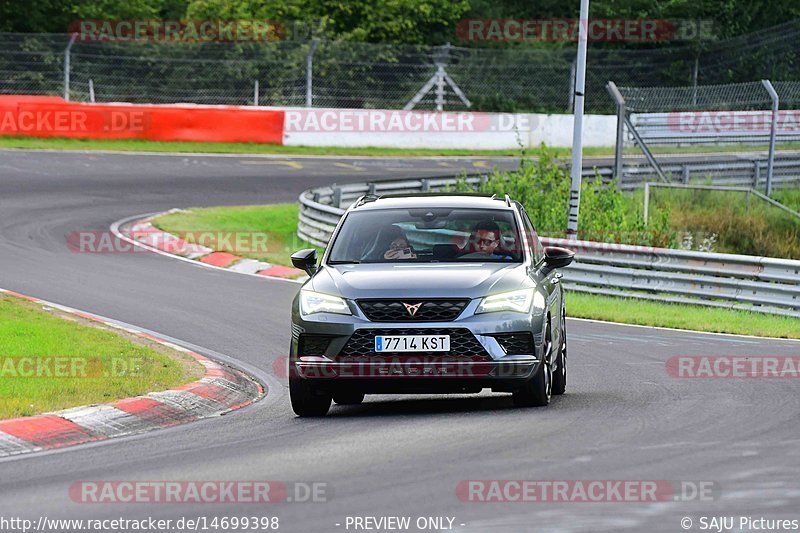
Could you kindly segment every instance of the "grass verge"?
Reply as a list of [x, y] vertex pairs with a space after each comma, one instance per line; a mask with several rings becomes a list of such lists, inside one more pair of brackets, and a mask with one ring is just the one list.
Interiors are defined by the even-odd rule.
[[711, 332], [794, 339], [800, 339], [800, 319], [747, 311], [708, 307], [696, 305], [653, 302], [636, 299], [587, 294], [570, 291], [566, 297], [568, 316], [624, 323]]
[[155, 218], [152, 223], [161, 230], [179, 236], [192, 243], [202, 244], [218, 251], [228, 252], [239, 256], [279, 265], [291, 266], [290, 255], [297, 250], [305, 248], [315, 248], [321, 253], [321, 248], [312, 245], [298, 238], [297, 234], [298, 204], [276, 204], [267, 206], [248, 206], [197, 208], [172, 213]]
[[[567, 296], [569, 316], [625, 323], [702, 331], [771, 337], [800, 339], [800, 319], [770, 315], [761, 313], [684, 304], [672, 304], [571, 292]], [[227, 232], [234, 231], [267, 233], [270, 251], [264, 255], [253, 254], [252, 257], [278, 264], [290, 265], [289, 255], [297, 249], [311, 246], [296, 238], [296, 230], [298, 206], [294, 203], [263, 206], [225, 207], [192, 209], [159, 217], [153, 223], [163, 230], [176, 234], [188, 228], [192, 231]], [[237, 255], [248, 256], [238, 249]]]
[[[39, 138], [0, 136], [0, 148], [67, 150], [90, 150], [199, 153], [266, 154], [291, 156], [298, 155], [365, 156], [394, 156], [405, 157], [428, 156], [475, 156], [498, 157], [507, 156], [520, 157], [519, 148], [494, 150], [440, 149], [412, 149], [369, 147], [334, 147], [286, 146], [252, 143], [172, 142], [163, 142], [143, 140], [100, 140], [57, 138]], [[767, 147], [760, 145], [700, 145], [687, 147], [673, 146], [655, 146], [650, 149], [653, 153], [664, 154], [734, 152], [766, 152]], [[606, 147], [585, 147], [583, 151], [585, 156], [614, 156], [614, 146]], [[777, 150], [800, 150], [800, 143], [784, 143], [776, 146]], [[561, 157], [568, 157], [571, 151], [567, 148], [552, 149]], [[642, 155], [640, 149], [628, 147], [624, 152], [630, 155]], [[536, 156], [539, 152], [539, 148], [526, 149], [526, 156]]]
[[154, 342], [84, 319], [8, 295], [0, 294], [0, 419], [21, 417], [83, 405], [104, 403], [153, 391], [163, 390], [196, 380], [203, 376], [203, 368], [194, 359]]
[[52, 138], [5, 137], [0, 136], [0, 148], [70, 150], [94, 150], [160, 152], [210, 153], [251, 154], [269, 154], [290, 156], [297, 155], [366, 156], [400, 156], [404, 157], [425, 156], [519, 156], [519, 149], [497, 150], [433, 149], [412, 149], [365, 147], [361, 148], [351, 147], [332, 147], [286, 146], [268, 144], [248, 143], [178, 142], [164, 142], [141, 140], [95, 140]]

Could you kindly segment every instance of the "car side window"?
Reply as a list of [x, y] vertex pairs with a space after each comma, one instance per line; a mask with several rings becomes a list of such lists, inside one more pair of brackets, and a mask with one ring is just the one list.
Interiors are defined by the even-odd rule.
[[521, 212], [526, 233], [527, 240], [528, 240], [533, 258], [534, 264], [539, 264], [544, 258], [544, 248], [540, 241], [529, 217], [524, 208]]

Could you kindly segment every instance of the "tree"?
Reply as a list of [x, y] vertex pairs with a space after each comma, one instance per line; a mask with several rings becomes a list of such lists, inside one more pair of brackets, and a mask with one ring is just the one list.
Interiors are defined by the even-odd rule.
[[188, 0], [21, 0], [0, 0], [0, 31], [11, 32], [66, 33], [72, 21], [84, 19], [133, 20], [152, 20], [172, 17], [181, 18], [185, 13]]
[[255, 0], [234, 3], [224, 0], [191, 0], [187, 10], [187, 17], [193, 19], [266, 19], [281, 22], [290, 31], [300, 28], [314, 36], [365, 42], [386, 42], [416, 44], [439, 43], [452, 39], [456, 24], [469, 9], [469, 0], [280, 0]]

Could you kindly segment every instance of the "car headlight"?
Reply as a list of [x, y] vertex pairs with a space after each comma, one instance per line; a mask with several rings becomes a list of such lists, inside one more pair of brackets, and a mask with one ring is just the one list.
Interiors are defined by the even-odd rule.
[[324, 312], [348, 315], [352, 314], [349, 307], [344, 299], [340, 297], [316, 292], [308, 290], [300, 290], [300, 306], [302, 314], [307, 315]]
[[532, 288], [529, 288], [488, 296], [483, 299], [474, 314], [504, 311], [509, 311], [526, 313], [530, 311], [532, 302], [539, 308], [544, 308], [544, 298], [539, 292]]

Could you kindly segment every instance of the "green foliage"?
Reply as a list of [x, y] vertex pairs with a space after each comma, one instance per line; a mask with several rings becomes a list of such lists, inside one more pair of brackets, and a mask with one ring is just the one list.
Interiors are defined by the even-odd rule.
[[432, 42], [438, 44], [452, 39], [456, 22], [462, 18], [470, 6], [468, 0], [349, 0], [345, 2], [338, 0], [255, 0], [248, 2], [231, 2], [227, 0], [191, 0], [187, 9], [188, 18], [211, 19], [264, 19], [277, 20], [289, 26], [299, 23], [317, 37], [363, 42], [385, 42], [419, 44]]
[[[643, 191], [621, 192], [613, 181], [605, 184], [599, 175], [582, 183], [579, 223], [579, 238], [585, 240], [673, 248], [682, 247], [727, 253], [800, 259], [800, 219], [751, 196], [749, 201], [744, 193], [734, 192], [666, 189], [652, 188], [647, 225], [643, 219]], [[523, 159], [519, 170], [510, 172], [495, 171], [477, 188], [481, 192], [501, 196], [507, 193], [525, 206], [538, 232], [543, 236], [564, 237], [567, 222], [570, 174], [554, 151], [543, 146], [538, 149], [542, 156], [535, 160]], [[775, 199], [796, 210], [800, 210], [800, 189], [786, 189], [776, 192]], [[474, 187], [462, 179], [451, 190], [459, 192], [473, 191]]]
[[0, 32], [33, 32], [66, 33], [72, 21], [83, 19], [150, 20], [173, 17], [181, 18], [185, 12], [187, 0], [40, 0], [33, 1], [24, 0], [0, 0]]
[[[190, 242], [194, 242], [200, 235], [204, 236], [204, 244], [218, 251], [228, 252], [244, 257], [286, 266], [291, 266], [290, 254], [302, 248], [316, 248], [321, 255], [322, 249], [299, 239], [297, 232], [298, 204], [276, 204], [276, 205], [197, 208], [162, 215], [152, 221], [155, 226], [167, 232], [180, 236]], [[236, 246], [235, 242], [223, 240], [218, 241], [212, 236], [219, 233], [230, 234], [259, 235], [262, 240], [267, 246]]]
[[782, 189], [777, 191], [772, 194], [773, 199], [794, 210], [800, 212], [800, 189]]
[[[650, 224], [646, 227], [643, 221], [641, 198], [637, 200], [636, 195], [623, 193], [616, 186], [616, 182], [604, 183], [599, 175], [592, 180], [583, 180], [581, 195], [579, 237], [586, 240], [655, 246], [668, 246], [675, 243], [669, 228], [669, 209], [665, 208], [652, 214]], [[541, 156], [536, 160], [523, 159], [519, 169], [512, 172], [495, 172], [479, 188], [482, 193], [501, 195], [507, 194], [524, 205], [539, 233], [544, 236], [563, 237], [567, 226], [568, 204], [571, 180], [567, 170], [555, 152], [543, 145], [540, 149]], [[459, 186], [463, 191], [466, 183], [462, 182]]]
[[[746, 193], [719, 191], [652, 189], [651, 194], [651, 207], [668, 207], [671, 212], [670, 226], [675, 233], [689, 232], [698, 241], [697, 235], [715, 235], [715, 252], [800, 259], [800, 219], [753, 196], [747, 197]], [[800, 190], [787, 190], [780, 193], [776, 199], [791, 202], [800, 200]]]
[[506, 94], [499, 92], [492, 92], [488, 93], [484, 92], [472, 97], [472, 110], [477, 111], [486, 111], [512, 113], [520, 112], [519, 102], [514, 98]]
[[[578, 4], [556, 0], [532, 1], [524, 0], [145, 0], [0, 0], [0, 31], [27, 32], [65, 32], [70, 22], [77, 19], [214, 19], [233, 20], [254, 18], [276, 20], [290, 26], [297, 23], [317, 36], [351, 41], [433, 44], [455, 41], [455, 26], [461, 18], [571, 18], [577, 17]], [[775, 25], [800, 16], [800, 4], [795, 0], [771, 0], [767, 9], [757, 0], [592, 0], [590, 18], [636, 18], [709, 19], [715, 22], [717, 36], [721, 38], [739, 35]], [[564, 44], [538, 43], [539, 47], [560, 47]]]

